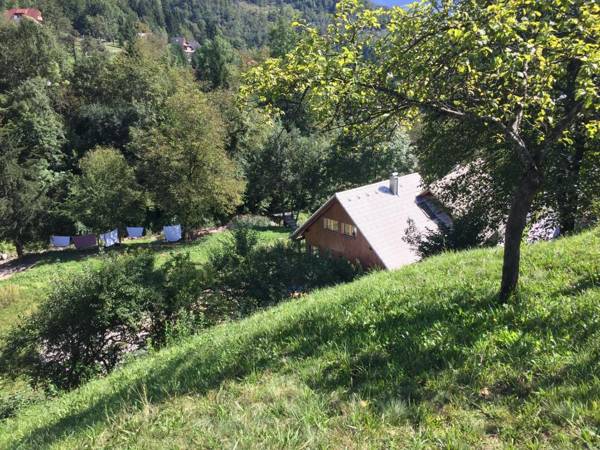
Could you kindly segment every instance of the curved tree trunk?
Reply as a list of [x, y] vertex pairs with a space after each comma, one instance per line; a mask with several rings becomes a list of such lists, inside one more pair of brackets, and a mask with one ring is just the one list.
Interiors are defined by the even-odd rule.
[[24, 255], [24, 245], [19, 241], [21, 240], [15, 240], [14, 244], [15, 246], [18, 258], [22, 258]]
[[518, 284], [520, 263], [520, 247], [523, 234], [526, 224], [527, 217], [535, 196], [538, 192], [541, 186], [542, 182], [541, 176], [536, 169], [531, 168], [523, 176], [515, 192], [509, 213], [505, 231], [504, 254], [500, 299], [504, 302], [516, 289]]

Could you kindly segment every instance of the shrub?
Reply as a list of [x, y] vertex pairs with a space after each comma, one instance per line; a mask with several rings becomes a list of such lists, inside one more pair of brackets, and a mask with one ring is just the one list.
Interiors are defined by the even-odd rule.
[[422, 258], [432, 256], [447, 251], [455, 251], [471, 249], [476, 247], [494, 245], [499, 241], [497, 233], [490, 233], [483, 215], [473, 211], [454, 218], [452, 228], [440, 226], [438, 230], [420, 233], [416, 229], [414, 223], [410, 222], [405, 234], [404, 240], [412, 246]]
[[36, 383], [53, 384], [61, 388], [72, 388], [95, 375], [108, 373], [120, 362], [125, 354], [145, 347], [149, 341], [159, 345], [165, 342], [167, 326], [178, 319], [181, 310], [190, 309], [200, 293], [198, 281], [199, 273], [191, 263], [188, 256], [175, 256], [161, 268], [155, 269], [155, 257], [147, 253], [108, 258], [99, 268], [60, 282], [50, 296], [24, 324], [10, 332], [1, 351], [0, 360], [7, 374], [15, 375], [21, 373], [28, 374]]
[[32, 405], [41, 401], [47, 398], [44, 392], [34, 389], [25, 383], [15, 383], [15, 386], [6, 386], [0, 380], [0, 421], [7, 418], [12, 417], [21, 409], [29, 405]]
[[272, 245], [259, 245], [254, 231], [246, 227], [237, 227], [232, 232], [232, 237], [211, 255], [207, 269], [210, 274], [211, 287], [223, 300], [235, 303], [238, 311], [242, 316], [258, 308], [274, 305], [284, 299], [305, 293], [317, 288], [351, 281], [361, 273], [361, 269], [343, 258], [334, 258], [329, 255], [310, 254], [296, 244], [289, 242], [278, 242]]
[[164, 345], [169, 334], [172, 338], [174, 334], [179, 336], [183, 334], [183, 330], [187, 330], [186, 334], [191, 333], [202, 321], [201, 313], [194, 309], [203, 288], [203, 283], [198, 270], [190, 260], [190, 255], [186, 254], [174, 254], [161, 268], [156, 279], [160, 279], [162, 294], [157, 301], [149, 305], [150, 315], [152, 319], [152, 338], [155, 345]]
[[268, 228], [277, 225], [268, 217], [260, 215], [240, 215], [242, 216], [237, 216], [231, 221], [231, 225], [235, 228], [242, 226], [245, 227], [255, 227]]

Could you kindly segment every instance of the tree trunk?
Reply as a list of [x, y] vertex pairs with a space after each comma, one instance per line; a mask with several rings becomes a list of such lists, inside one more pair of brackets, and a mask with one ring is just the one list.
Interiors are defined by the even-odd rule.
[[22, 258], [24, 255], [24, 246], [19, 240], [15, 240], [14, 244], [15, 246], [18, 258]]
[[580, 186], [581, 170], [581, 166], [585, 152], [585, 141], [582, 132], [576, 132], [574, 144], [575, 153], [569, 157], [567, 165], [565, 180], [562, 180], [564, 184], [563, 191], [559, 193], [558, 202], [560, 228], [561, 234], [567, 234], [571, 233], [575, 230], [577, 214], [579, 207], [580, 194], [579, 192]]
[[524, 175], [520, 181], [514, 195], [510, 209], [505, 231], [504, 256], [500, 297], [501, 301], [506, 301], [516, 289], [518, 284], [520, 261], [520, 247], [523, 234], [526, 224], [527, 216], [529, 212], [534, 198], [541, 186], [542, 182], [541, 176], [537, 169], [531, 167]]

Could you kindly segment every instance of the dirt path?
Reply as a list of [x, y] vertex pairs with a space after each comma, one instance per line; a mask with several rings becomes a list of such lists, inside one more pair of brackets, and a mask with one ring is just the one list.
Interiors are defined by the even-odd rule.
[[39, 259], [39, 255], [30, 255], [25, 257], [21, 259], [14, 258], [4, 261], [0, 262], [0, 281], [5, 280], [9, 278], [18, 273], [24, 272], [35, 265]]

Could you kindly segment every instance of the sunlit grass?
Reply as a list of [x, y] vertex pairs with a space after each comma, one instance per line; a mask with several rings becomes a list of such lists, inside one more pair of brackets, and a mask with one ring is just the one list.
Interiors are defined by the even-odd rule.
[[[212, 249], [218, 246], [224, 235], [220, 234], [213, 234], [190, 243], [172, 244], [166, 244], [154, 237], [146, 237], [142, 239], [126, 241], [117, 249], [104, 252], [95, 250], [86, 252], [79, 252], [72, 250], [47, 252], [29, 269], [21, 273], [17, 273], [8, 279], [0, 280], [0, 334], [16, 323], [20, 317], [30, 314], [35, 307], [46, 296], [56, 280], [68, 274], [76, 274], [99, 264], [103, 254], [108, 254], [136, 249], [147, 249], [157, 253], [159, 263], [165, 261], [170, 253], [189, 252], [193, 261], [200, 264], [206, 261]], [[274, 228], [259, 231], [259, 238], [265, 242], [286, 238], [288, 234], [286, 230]]]
[[372, 274], [350, 284], [319, 291], [301, 300], [294, 300], [239, 322], [218, 326], [160, 352], [133, 361], [106, 378], [89, 383], [78, 390], [22, 411], [19, 416], [0, 425], [0, 447], [111, 448], [498, 448], [505, 446], [555, 448], [597, 448], [600, 440], [600, 229], [576, 237], [527, 247], [524, 252], [523, 287], [517, 298], [502, 306], [496, 299], [501, 257], [499, 248], [444, 255], [394, 272]]

